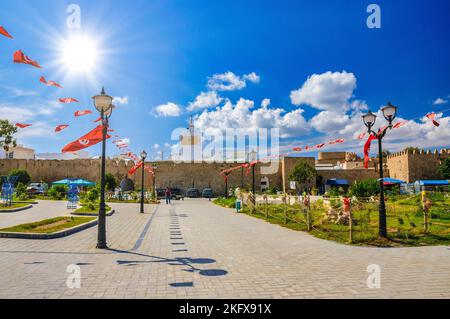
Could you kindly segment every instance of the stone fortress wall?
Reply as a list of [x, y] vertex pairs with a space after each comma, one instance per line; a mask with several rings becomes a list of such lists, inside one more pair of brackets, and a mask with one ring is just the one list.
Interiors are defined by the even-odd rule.
[[[149, 163], [157, 166], [155, 182], [157, 188], [172, 187], [178, 187], [184, 191], [191, 186], [201, 190], [209, 186], [218, 193], [222, 193], [224, 189], [224, 178], [219, 174], [221, 170], [237, 166], [237, 163], [196, 163], [186, 162], [176, 163], [172, 161], [162, 161]], [[100, 159], [48, 160], [34, 160], [0, 159], [0, 175], [7, 175], [13, 169], [19, 168], [28, 170], [33, 182], [43, 181], [49, 183], [66, 178], [83, 178], [97, 182], [100, 178]], [[443, 151], [400, 152], [388, 156], [385, 175], [410, 182], [420, 179], [437, 179], [436, 170], [442, 158], [450, 157], [450, 150], [441, 150]], [[255, 170], [255, 179], [258, 191], [262, 177], [268, 177], [270, 187], [274, 186], [281, 190], [289, 191], [289, 176], [297, 163], [304, 160], [313, 165], [321, 160], [328, 161], [351, 157], [349, 152], [333, 152], [329, 154], [323, 152], [318, 161], [313, 157], [286, 157], [275, 163], [275, 171], [264, 174], [260, 168], [266, 164], [258, 165]], [[322, 177], [323, 183], [332, 178], [347, 179], [351, 184], [355, 181], [371, 178], [378, 178], [378, 170], [357, 168], [340, 170], [324, 169], [318, 170], [318, 174]], [[245, 168], [235, 170], [228, 178], [228, 187], [240, 186], [250, 189], [252, 184], [252, 172], [247, 172]], [[106, 171], [114, 175], [119, 182], [133, 165], [131, 161], [108, 159]], [[141, 186], [140, 170], [130, 177], [138, 188]], [[152, 176], [145, 172], [145, 183], [149, 188], [153, 183]]]
[[409, 183], [415, 182], [416, 180], [433, 179], [440, 179], [436, 172], [439, 165], [444, 158], [450, 157], [450, 149], [442, 149], [441, 151], [435, 150], [434, 151], [428, 150], [419, 150], [421, 151], [412, 150], [399, 152], [392, 154], [387, 157], [387, 165], [389, 168], [391, 178], [403, 180]]

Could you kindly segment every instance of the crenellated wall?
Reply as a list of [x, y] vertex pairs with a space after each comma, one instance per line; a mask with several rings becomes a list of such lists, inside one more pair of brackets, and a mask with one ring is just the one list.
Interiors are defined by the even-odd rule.
[[450, 157], [450, 149], [444, 149], [440, 151], [436, 150], [433, 151], [429, 150], [426, 151], [422, 150], [418, 152], [415, 150], [411, 150], [399, 152], [392, 154], [387, 157], [387, 165], [389, 169], [391, 178], [403, 180], [409, 183], [415, 182], [416, 180], [429, 179], [438, 179], [440, 178], [437, 173], [437, 169], [441, 162], [445, 158]]

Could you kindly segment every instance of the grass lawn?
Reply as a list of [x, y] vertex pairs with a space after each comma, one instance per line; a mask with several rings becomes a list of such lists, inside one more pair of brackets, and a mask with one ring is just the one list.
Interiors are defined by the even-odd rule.
[[[361, 203], [353, 207], [352, 213], [354, 218], [352, 245], [394, 246], [450, 245], [450, 199], [434, 201], [431, 211], [431, 224], [427, 233], [424, 232], [423, 214], [416, 197], [403, 200], [387, 201], [387, 214], [388, 240], [380, 240], [378, 236], [378, 203]], [[267, 204], [257, 205], [256, 211], [252, 213], [248, 207], [244, 207], [241, 212], [257, 218], [263, 219], [268, 222], [299, 231], [307, 231], [306, 213], [301, 205]], [[312, 227], [309, 233], [315, 237], [349, 244], [349, 225], [334, 224], [327, 219], [324, 207], [319, 203], [311, 205]]]
[[[82, 214], [98, 214], [99, 206], [100, 205], [82, 205], [81, 207], [74, 211], [75, 213]], [[110, 209], [112, 208], [107, 205], [106, 206], [106, 213], [107, 213], [112, 210]]]
[[36, 233], [52, 233], [56, 232], [89, 222], [97, 218], [94, 217], [77, 217], [63, 216], [50, 219], [43, 220], [38, 222], [23, 224], [11, 227], [0, 229], [0, 231], [9, 232]]
[[13, 202], [11, 206], [4, 206], [0, 204], [0, 210], [11, 210], [24, 207], [29, 205], [29, 203], [15, 203]]
[[219, 197], [215, 199], [214, 198], [213, 203], [214, 203], [220, 206], [230, 208], [235, 208], [236, 197], [223, 198], [225, 197]]

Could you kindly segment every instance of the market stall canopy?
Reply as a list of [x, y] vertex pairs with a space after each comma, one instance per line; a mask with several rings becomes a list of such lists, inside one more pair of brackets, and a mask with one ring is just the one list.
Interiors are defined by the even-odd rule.
[[[407, 183], [405, 181], [392, 178], [383, 178], [383, 184], [386, 186], [391, 186], [395, 185]], [[379, 178], [378, 181], [380, 180]]]
[[416, 185], [425, 186], [445, 186], [450, 185], [450, 184], [449, 180], [419, 180], [415, 182]]
[[344, 179], [340, 179], [332, 178], [334, 179], [329, 179], [326, 184], [332, 186], [348, 186], [350, 185], [348, 181], [349, 180]]
[[86, 186], [93, 186], [97, 185], [95, 183], [84, 179], [69, 178], [58, 181], [54, 182], [53, 181], [52, 185], [67, 185]]

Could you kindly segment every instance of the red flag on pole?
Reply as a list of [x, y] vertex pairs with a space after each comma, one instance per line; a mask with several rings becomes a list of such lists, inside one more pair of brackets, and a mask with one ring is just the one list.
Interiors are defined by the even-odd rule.
[[20, 128], [25, 128], [30, 126], [33, 124], [27, 124], [17, 123], [14, 125]]
[[79, 110], [81, 111], [76, 111], [74, 114], [75, 117], [83, 116], [84, 115], [90, 114], [93, 112], [89, 110]]
[[37, 61], [32, 60], [27, 56], [20, 50], [17, 50], [13, 55], [13, 61], [16, 63], [21, 63], [31, 65], [38, 68], [42, 68], [41, 67]]
[[98, 118], [94, 121], [92, 122], [96, 123], [101, 121], [103, 119], [100, 117]]
[[[103, 127], [104, 126], [100, 125], [95, 128], [83, 136], [76, 140], [68, 144], [62, 149], [62, 153], [71, 152], [75, 152], [86, 148], [94, 145], [102, 141], [102, 133]], [[106, 135], [106, 139], [110, 138], [111, 136], [107, 134]]]
[[398, 122], [395, 124], [393, 126], [394, 129], [399, 128], [406, 124], [408, 122], [406, 121], [400, 121], [402, 122]]
[[0, 34], [5, 36], [6, 37], [13, 39], [13, 38], [7, 31], [3, 26], [0, 26]]
[[59, 98], [59, 102], [62, 103], [67, 103], [80, 102], [77, 99], [73, 98]]
[[55, 132], [59, 132], [68, 127], [70, 125], [59, 125], [55, 128]]
[[377, 138], [376, 135], [371, 134], [367, 140], [364, 146], [364, 166], [367, 170], [368, 167], [369, 157], [370, 148], [371, 144], [371, 141]]
[[364, 138], [366, 134], [365, 132], [363, 133], [362, 133], [358, 135], [358, 139], [360, 140], [364, 139]]

